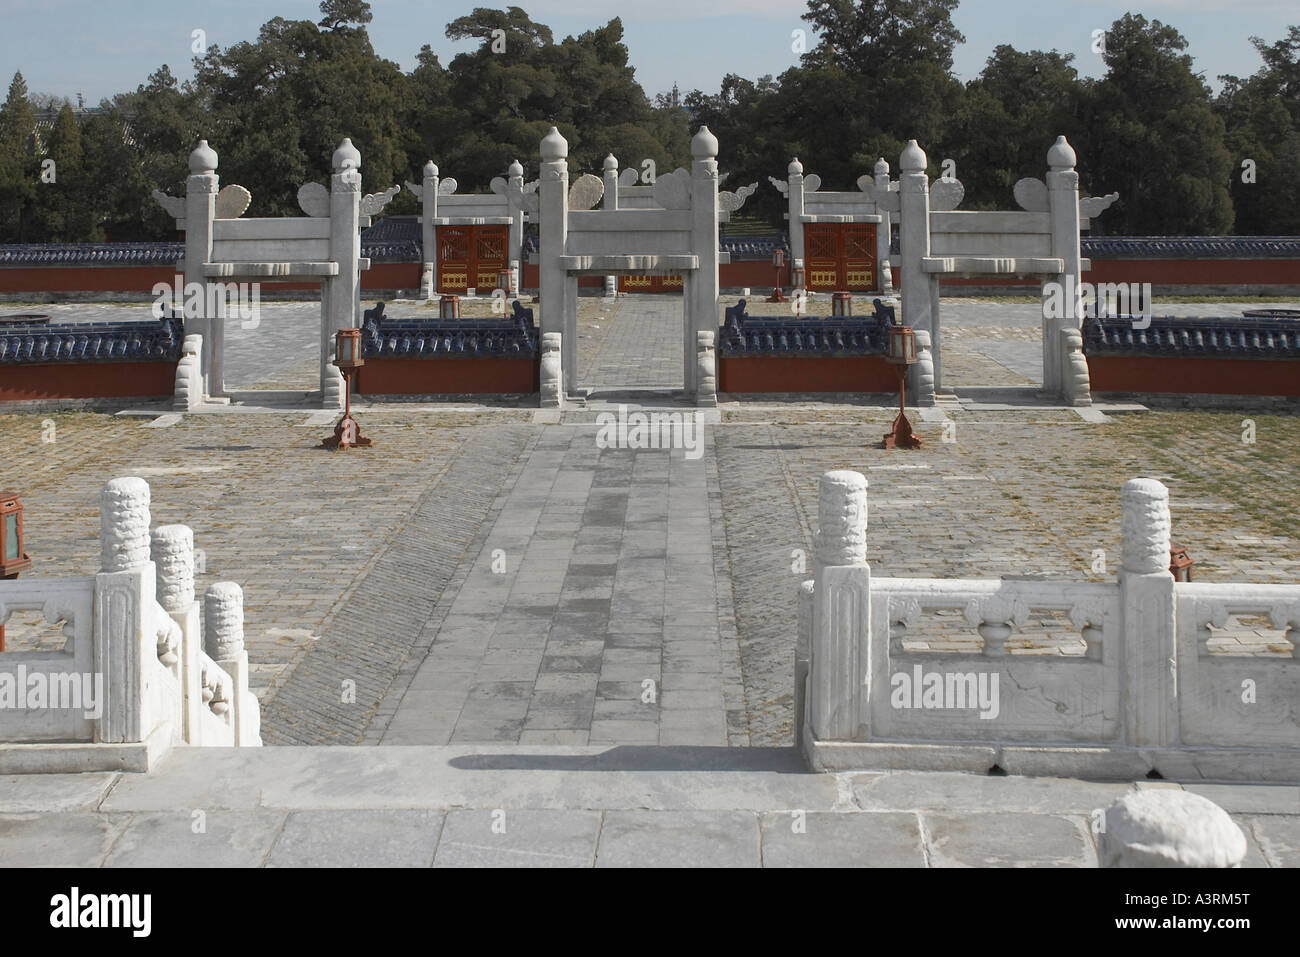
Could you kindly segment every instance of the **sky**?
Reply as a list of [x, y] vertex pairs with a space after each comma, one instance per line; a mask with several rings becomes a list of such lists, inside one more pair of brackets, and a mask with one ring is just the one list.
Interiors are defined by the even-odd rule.
[[[204, 30], [208, 42], [224, 46], [255, 38], [260, 25], [278, 14], [287, 19], [320, 19], [316, 0], [0, 0], [0, 74], [6, 87], [15, 70], [22, 70], [30, 91], [75, 99], [82, 93], [88, 106], [141, 85], [152, 71], [166, 62], [180, 79], [192, 77], [193, 30]], [[809, 28], [800, 18], [807, 5], [801, 0], [515, 0], [536, 21], [550, 26], [557, 40], [592, 29], [619, 15], [624, 22], [626, 42], [641, 85], [650, 97], [677, 84], [683, 94], [696, 88], [715, 93], [724, 74], [735, 73], [753, 80], [765, 74], [777, 75], [797, 62], [792, 31]], [[1186, 37], [1197, 68], [1216, 89], [1219, 74], [1250, 75], [1261, 65], [1249, 38], [1255, 34], [1270, 43], [1284, 37], [1288, 25], [1300, 23], [1298, 0], [1138, 0], [1130, 4], [1096, 0], [963, 0], [953, 18], [966, 39], [955, 54], [955, 73], [965, 81], [977, 76], [996, 44], [1073, 53], [1080, 73], [1098, 77], [1103, 71], [1101, 57], [1092, 51], [1092, 35], [1129, 10], [1172, 25]], [[446, 40], [445, 24], [490, 0], [371, 0], [374, 21], [367, 27], [377, 52], [409, 71], [422, 44], [429, 44], [445, 64], [471, 44]]]

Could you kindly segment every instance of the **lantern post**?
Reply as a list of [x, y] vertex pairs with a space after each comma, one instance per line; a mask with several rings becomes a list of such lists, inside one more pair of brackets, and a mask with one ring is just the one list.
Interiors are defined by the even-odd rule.
[[350, 411], [351, 376], [364, 362], [361, 353], [361, 329], [351, 328], [338, 330], [336, 337], [336, 356], [334, 363], [340, 370], [345, 380], [345, 412], [332, 435], [322, 441], [322, 447], [345, 450], [350, 447], [370, 447], [373, 443], [371, 439], [361, 436], [357, 422], [352, 417]]
[[785, 251], [782, 247], [778, 246], [773, 249], [772, 258], [772, 264], [775, 271], [775, 283], [773, 293], [766, 301], [769, 302], [785, 302], [786, 300], [782, 293], [781, 284], [781, 271], [784, 267], [785, 263]]
[[917, 362], [914, 330], [907, 326], [899, 325], [889, 328], [886, 360], [896, 368], [899, 381], [899, 413], [893, 424], [891, 432], [885, 435], [880, 447], [886, 449], [897, 448], [919, 448], [922, 444], [921, 439], [913, 433], [911, 425], [905, 414], [906, 368]]

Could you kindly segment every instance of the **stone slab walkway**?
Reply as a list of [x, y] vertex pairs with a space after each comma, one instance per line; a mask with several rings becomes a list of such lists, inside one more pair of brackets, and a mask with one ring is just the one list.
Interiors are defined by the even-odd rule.
[[[110, 774], [0, 776], [0, 866], [131, 867], [301, 866], [738, 867], [1096, 867], [1097, 851], [1092, 825], [1097, 813], [1132, 788], [1179, 787], [1167, 782], [1111, 783], [939, 773], [804, 774], [793, 750], [668, 747], [583, 748], [476, 745], [472, 747], [178, 749], [150, 775]], [[1300, 867], [1300, 787], [1187, 785], [1227, 809], [1248, 837], [1247, 867]]]
[[[706, 450], [601, 448], [595, 409], [577, 407], [559, 423], [535, 431], [519, 473], [502, 490], [504, 500], [473, 555], [466, 555], [464, 580], [424, 628], [428, 651], [405, 666], [367, 731], [367, 740], [387, 745], [505, 742], [576, 745], [604, 743], [683, 745], [746, 743], [743, 692], [727, 577], [715, 574], [715, 541], [722, 539], [720, 504], [711, 515], [710, 476], [716, 464]], [[681, 384], [681, 297], [660, 297], [623, 312], [610, 302], [611, 327], [584, 381], [595, 384], [636, 382], [660, 386], [673, 382], [662, 357], [648, 361], [647, 347], [672, 352], [665, 344], [677, 337], [676, 383]], [[633, 389], [625, 394], [671, 407], [673, 402]], [[677, 402], [678, 414], [695, 413]]]

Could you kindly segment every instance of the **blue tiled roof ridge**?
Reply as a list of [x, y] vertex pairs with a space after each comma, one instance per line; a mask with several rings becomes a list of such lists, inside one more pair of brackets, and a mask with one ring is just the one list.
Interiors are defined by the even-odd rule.
[[178, 319], [162, 320], [120, 320], [83, 323], [64, 323], [0, 326], [0, 366], [52, 362], [164, 361], [179, 360], [184, 336], [183, 321]]
[[1148, 328], [1135, 328], [1146, 321], [1127, 318], [1086, 318], [1083, 327], [1084, 351], [1093, 355], [1114, 354], [1161, 356], [1198, 356], [1227, 358], [1300, 359], [1300, 319], [1274, 318], [1152, 316]]

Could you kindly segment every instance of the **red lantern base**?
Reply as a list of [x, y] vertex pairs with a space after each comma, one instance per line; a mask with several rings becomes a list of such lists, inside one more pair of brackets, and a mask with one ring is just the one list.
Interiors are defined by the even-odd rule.
[[774, 287], [773, 294], [764, 301], [771, 303], [786, 302], [787, 300], [783, 295], [780, 287]]
[[899, 413], [894, 421], [891, 432], [885, 435], [879, 447], [883, 449], [902, 448], [919, 448], [923, 445], [921, 438], [915, 435], [910, 422], [905, 415], [905, 389], [906, 365], [896, 365], [899, 382]]
[[345, 381], [345, 414], [336, 427], [333, 435], [322, 440], [321, 448], [345, 450], [350, 447], [370, 447], [374, 444], [371, 439], [361, 436], [358, 423], [350, 414], [350, 386], [353, 367], [340, 367]]
[[351, 417], [350, 413], [346, 413], [337, 425], [333, 435], [324, 439], [320, 446], [324, 448], [334, 448], [345, 450], [350, 447], [371, 447], [374, 441], [361, 435], [356, 420]]
[[923, 445], [921, 438], [913, 433], [911, 423], [904, 414], [900, 413], [893, 423], [892, 431], [884, 436], [880, 448], [884, 449], [901, 448], [919, 448]]

